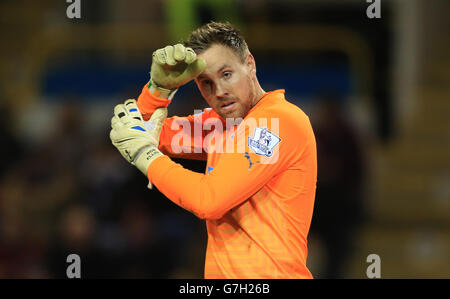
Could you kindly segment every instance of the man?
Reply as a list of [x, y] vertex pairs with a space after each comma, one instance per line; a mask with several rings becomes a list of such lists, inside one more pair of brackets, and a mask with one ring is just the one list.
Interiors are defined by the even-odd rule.
[[[116, 106], [110, 135], [113, 143], [127, 160], [138, 167], [160, 191], [176, 204], [206, 220], [208, 236], [204, 278], [313, 278], [306, 265], [307, 251], [307, 237], [311, 221], [314, 203], [317, 169], [315, 138], [308, 117], [296, 106], [285, 100], [283, 90], [264, 92], [257, 79], [255, 61], [240, 33], [231, 24], [211, 22], [195, 30], [184, 45], [167, 46], [154, 52], [149, 85], [144, 87], [138, 101], [128, 100], [125, 104]], [[202, 95], [211, 108], [195, 115], [165, 119], [167, 107], [178, 87], [194, 79]], [[196, 159], [208, 159], [205, 174], [192, 172], [173, 162], [168, 156]], [[141, 114], [144, 120], [150, 119], [148, 127], [141, 119]]]

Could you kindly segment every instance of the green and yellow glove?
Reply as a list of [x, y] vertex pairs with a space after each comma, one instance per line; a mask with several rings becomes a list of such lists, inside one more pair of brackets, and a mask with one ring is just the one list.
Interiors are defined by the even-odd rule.
[[[127, 161], [134, 165], [143, 173], [147, 176], [147, 170], [150, 164], [158, 157], [163, 155], [158, 149], [160, 135], [163, 123], [167, 116], [167, 108], [157, 108], [148, 122], [144, 122], [140, 112], [134, 99], [130, 99], [121, 104], [117, 105], [114, 109], [114, 115], [111, 121], [111, 125], [110, 138], [113, 144]], [[151, 190], [151, 185], [149, 182], [149, 187]]]
[[159, 97], [171, 99], [179, 87], [189, 82], [203, 72], [206, 66], [205, 60], [197, 57], [195, 52], [190, 47], [185, 47], [181, 44], [177, 44], [174, 46], [167, 46], [157, 50], [153, 53], [149, 87], [151, 93]]

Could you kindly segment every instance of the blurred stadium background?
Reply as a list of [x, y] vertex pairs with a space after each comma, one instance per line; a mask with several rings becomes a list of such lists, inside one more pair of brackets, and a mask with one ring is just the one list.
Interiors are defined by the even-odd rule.
[[[242, 30], [256, 59], [258, 75], [264, 90], [285, 88], [287, 97], [310, 116], [316, 134], [319, 158], [319, 176], [315, 211], [309, 239], [309, 266], [315, 278], [366, 278], [367, 256], [375, 253], [381, 257], [381, 278], [450, 278], [450, 18], [450, 0], [381, 0], [381, 19], [368, 19], [365, 11], [370, 4], [363, 0], [251, 0], [188, 0], [184, 1], [166, 0], [81, 0], [81, 19], [68, 19], [66, 10], [70, 3], [54, 0], [2, 0], [0, 4], [1, 39], [0, 56], [1, 156], [0, 179], [0, 278], [66, 278], [67, 254], [78, 253], [82, 262], [81, 277], [144, 278], [202, 278], [206, 237], [204, 223], [171, 202], [158, 192], [146, 189], [146, 179], [123, 160], [109, 141], [109, 122], [114, 105], [137, 96], [148, 80], [152, 51], [186, 38], [192, 28], [211, 20], [229, 20]], [[180, 90], [169, 110], [169, 115], [186, 115], [206, 106], [192, 82]], [[205, 164], [177, 159], [187, 168], [203, 173]]]

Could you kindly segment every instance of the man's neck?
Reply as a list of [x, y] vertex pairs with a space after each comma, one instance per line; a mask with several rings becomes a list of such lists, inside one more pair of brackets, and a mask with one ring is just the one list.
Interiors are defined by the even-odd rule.
[[262, 98], [265, 94], [266, 92], [262, 89], [260, 85], [258, 83], [257, 90], [257, 91], [255, 95], [255, 99], [253, 103], [252, 107], [256, 105]]

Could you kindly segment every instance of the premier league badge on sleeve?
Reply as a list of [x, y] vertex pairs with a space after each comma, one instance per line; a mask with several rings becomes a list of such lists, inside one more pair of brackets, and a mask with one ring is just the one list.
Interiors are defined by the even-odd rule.
[[277, 144], [282, 140], [266, 128], [256, 127], [254, 133], [253, 137], [248, 137], [248, 145], [256, 154], [261, 155], [268, 157], [271, 157], [273, 153], [273, 150]]

